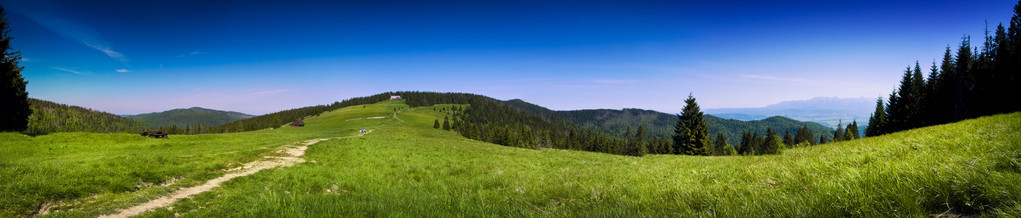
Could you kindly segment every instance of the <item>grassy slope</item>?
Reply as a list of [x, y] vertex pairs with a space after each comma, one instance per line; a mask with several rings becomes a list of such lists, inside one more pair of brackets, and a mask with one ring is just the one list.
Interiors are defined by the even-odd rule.
[[[7, 202], [37, 204], [52, 200], [57, 188], [34, 189], [38, 187], [62, 187], [85, 190], [76, 196], [96, 196], [92, 202], [75, 205], [81, 209], [53, 215], [93, 215], [169, 192], [171, 187], [144, 188], [132, 194], [125, 191], [124, 185], [106, 189], [104, 179], [133, 186], [148, 173], [169, 178], [183, 175], [181, 184], [192, 185], [217, 175], [231, 163], [250, 160], [275, 146], [309, 138], [350, 135], [362, 127], [374, 132], [362, 137], [330, 140], [311, 146], [305, 157], [309, 162], [286, 168], [273, 169], [230, 181], [220, 188], [143, 215], [156, 216], [180, 215], [202, 217], [214, 215], [273, 216], [305, 216], [329, 214], [333, 216], [419, 215], [516, 216], [546, 215], [559, 216], [602, 216], [642, 214], [656, 216], [698, 215], [742, 216], [881, 216], [950, 213], [1004, 213], [1017, 216], [1021, 210], [1016, 196], [1021, 196], [1021, 136], [1021, 113], [989, 117], [854, 141], [787, 150], [781, 155], [742, 157], [701, 157], [662, 155], [631, 157], [576, 151], [519, 149], [464, 139], [451, 132], [431, 128], [433, 120], [444, 115], [427, 108], [407, 109], [396, 118], [351, 120], [357, 118], [392, 115], [392, 107], [404, 106], [397, 100], [370, 105], [348, 107], [305, 120], [315, 126], [219, 135], [177, 136], [165, 141], [115, 134], [56, 134], [31, 138], [14, 134], [0, 134], [0, 180], [3, 216], [26, 214], [27, 209]], [[77, 178], [78, 185], [65, 184], [55, 177]]]
[[[991, 213], [1018, 215], [1021, 192], [1021, 137], [1017, 131], [1021, 126], [1021, 113], [989, 117], [855, 141], [787, 150], [781, 155], [742, 157], [702, 157], [659, 155], [638, 158], [597, 153], [556, 150], [532, 150], [504, 147], [460, 138], [453, 133], [431, 128], [432, 120], [443, 116], [425, 107], [399, 114], [400, 120], [386, 119], [372, 128], [375, 132], [364, 137], [327, 141], [311, 147], [306, 158], [316, 161], [289, 168], [274, 170], [229, 182], [225, 187], [176, 204], [172, 210], [163, 209], [147, 214], [151, 216], [177, 214], [200, 217], [215, 215], [269, 216], [308, 216], [326, 214], [338, 216], [402, 216], [427, 214], [431, 216], [522, 216], [541, 215], [564, 216], [630, 216], [638, 214], [658, 216], [696, 215], [747, 216], [872, 216]], [[345, 112], [332, 112], [322, 117], [338, 116]]]

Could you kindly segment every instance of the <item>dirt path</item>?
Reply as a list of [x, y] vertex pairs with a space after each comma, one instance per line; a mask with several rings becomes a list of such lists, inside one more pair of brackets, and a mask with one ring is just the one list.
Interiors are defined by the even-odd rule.
[[166, 206], [180, 199], [187, 198], [200, 193], [208, 191], [218, 186], [222, 183], [238, 177], [247, 176], [258, 172], [265, 169], [291, 166], [297, 163], [301, 163], [306, 162], [302, 157], [309, 146], [331, 138], [320, 138], [305, 141], [285, 146], [281, 149], [275, 152], [282, 156], [266, 156], [261, 160], [248, 163], [242, 167], [230, 170], [232, 172], [217, 178], [212, 179], [201, 185], [179, 189], [169, 195], [132, 207], [122, 210], [115, 214], [105, 215], [99, 217], [127, 217], [137, 215], [149, 210]]

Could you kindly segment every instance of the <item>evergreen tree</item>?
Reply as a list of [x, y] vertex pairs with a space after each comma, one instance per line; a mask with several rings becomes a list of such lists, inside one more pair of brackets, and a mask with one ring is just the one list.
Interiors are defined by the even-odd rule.
[[443, 130], [450, 130], [451, 128], [450, 129], [449, 117], [446, 117], [446, 115], [442, 125]]
[[733, 155], [732, 153], [728, 153], [728, 149], [727, 147], [731, 147], [729, 149], [733, 151], [733, 147], [728, 144], [727, 145], [726, 139], [723, 134], [724, 133], [717, 133], [716, 139], [714, 140], [715, 148], [715, 155], [722, 156], [729, 155]]
[[833, 142], [836, 142], [843, 141], [845, 133], [844, 133], [842, 121], [840, 122], [838, 122], [837, 128], [835, 132], [834, 131]]
[[440, 128], [440, 124], [438, 120], [439, 119], [434, 119], [434, 123], [433, 128], [439, 129]]
[[824, 144], [829, 143], [828, 137], [827, 139], [825, 135], [820, 135], [819, 142], [819, 144]]
[[703, 118], [703, 114], [700, 110], [695, 98], [690, 94], [685, 101], [686, 105], [682, 110], [682, 112], [675, 127], [674, 142], [675, 149], [678, 154], [693, 155], [707, 155], [711, 154], [708, 132], [708, 129]]
[[857, 139], [859, 135], [857, 125], [855, 120], [853, 123], [847, 125], [844, 135], [844, 140], [850, 140]]
[[789, 148], [796, 144], [794, 139], [793, 135], [790, 134], [789, 131], [785, 130], [785, 133], [783, 137], [783, 142], [785, 146]]
[[751, 150], [750, 151], [751, 145], [750, 147], [751, 141], [751, 135], [749, 131], [745, 131], [742, 135], [740, 146], [738, 152], [739, 153], [743, 155], [749, 155]]
[[884, 134], [883, 127], [886, 121], [885, 116], [885, 111], [883, 105], [883, 101], [881, 97], [877, 101], [876, 109], [873, 114], [870, 118], [868, 126], [866, 128], [866, 136], [878, 136]]
[[635, 137], [636, 156], [643, 156], [649, 153], [648, 142], [646, 138], [646, 131], [644, 127], [640, 125], [636, 133], [634, 139]]
[[966, 77], [971, 71], [972, 57], [970, 41], [970, 36], [962, 37], [963, 39], [958, 50], [955, 68], [955, 73], [953, 78], [952, 89], [953, 93], [952, 97], [953, 111], [951, 115], [952, 119], [950, 120], [953, 122], [963, 120], [968, 112], [966, 103], [965, 95]]
[[770, 128], [767, 130], [767, 134], [763, 140], [762, 150], [762, 154], [776, 154], [780, 153], [780, 149], [782, 148], [782, 140], [775, 131]]
[[28, 126], [28, 121], [29, 117], [32, 113], [28, 99], [28, 94], [26, 90], [27, 81], [25, 81], [21, 74], [23, 67], [18, 66], [21, 59], [20, 52], [12, 50], [11, 43], [10, 29], [4, 8], [0, 5], [0, 132], [5, 131], [20, 131], [25, 130]]
[[795, 135], [795, 144], [808, 142], [811, 145], [815, 145], [819, 142], [817, 142], [814, 137], [814, 134], [811, 129], [807, 127], [807, 125], [798, 129], [797, 133]]

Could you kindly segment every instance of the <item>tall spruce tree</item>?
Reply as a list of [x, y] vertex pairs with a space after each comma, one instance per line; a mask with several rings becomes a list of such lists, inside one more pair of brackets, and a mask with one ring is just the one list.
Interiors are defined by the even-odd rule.
[[644, 127], [640, 125], [637, 130], [634, 137], [635, 142], [636, 156], [643, 156], [649, 153], [650, 152], [648, 146], [648, 141], [646, 137], [646, 131]]
[[783, 144], [782, 145], [782, 140], [775, 131], [774, 132], [771, 128], [767, 128], [767, 134], [763, 140], [762, 150], [761, 154], [778, 154], [782, 148]]
[[32, 112], [28, 98], [28, 94], [26, 90], [27, 81], [25, 81], [20, 72], [24, 69], [18, 65], [21, 59], [20, 52], [12, 49], [11, 44], [10, 28], [4, 8], [0, 5], [0, 131], [20, 131], [25, 130], [28, 126], [28, 119]]
[[735, 155], [736, 151], [734, 147], [730, 145], [726, 142], [726, 139], [722, 132], [718, 133], [717, 133], [716, 139], [714, 141], [716, 153], [716, 155], [722, 156], [726, 156]]
[[707, 155], [711, 154], [710, 143], [710, 139], [708, 135], [708, 129], [704, 120], [703, 115], [694, 97], [690, 93], [688, 97], [685, 101], [686, 105], [682, 110], [682, 112], [678, 117], [678, 121], [675, 126], [674, 141], [674, 147], [677, 154], [692, 155]]
[[845, 130], [845, 135], [844, 139], [846, 140], [850, 140], [859, 138], [859, 130], [857, 126], [856, 120], [849, 124]]
[[878, 98], [876, 108], [872, 116], [870, 117], [868, 126], [866, 128], [866, 136], [878, 136], [884, 134], [883, 129], [886, 121], [885, 116], [886, 114], [883, 106], [884, 106], [882, 98]]
[[844, 133], [842, 121], [838, 122], [837, 128], [832, 139], [833, 139], [833, 142], [843, 141], [845, 133]]

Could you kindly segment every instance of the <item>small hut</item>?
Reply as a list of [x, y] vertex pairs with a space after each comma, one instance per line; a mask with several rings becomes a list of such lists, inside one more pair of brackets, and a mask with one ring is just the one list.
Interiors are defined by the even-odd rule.
[[401, 96], [397, 95], [391, 95], [390, 98], [390, 100], [400, 100], [402, 99]]
[[293, 127], [301, 127], [305, 126], [305, 124], [301, 118], [299, 118], [290, 124]]

